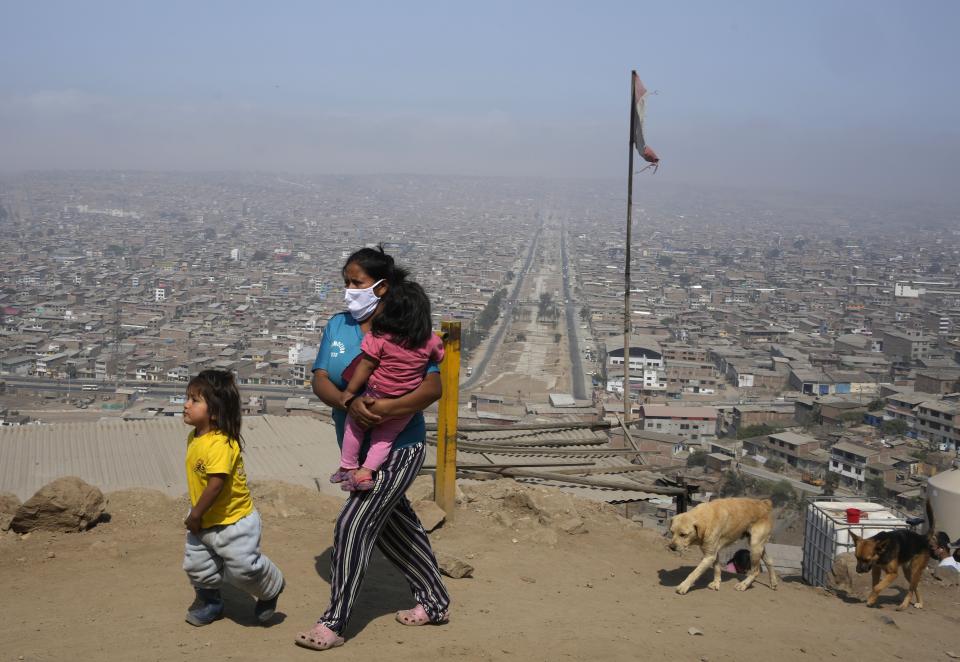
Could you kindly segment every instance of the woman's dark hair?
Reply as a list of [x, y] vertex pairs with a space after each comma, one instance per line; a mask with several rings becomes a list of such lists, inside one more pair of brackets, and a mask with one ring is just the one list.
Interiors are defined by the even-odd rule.
[[432, 322], [430, 301], [422, 287], [414, 281], [403, 280], [391, 285], [382, 300], [382, 310], [373, 318], [371, 330], [376, 335], [390, 334], [396, 343], [411, 349], [425, 346], [432, 332]]
[[748, 572], [752, 566], [752, 561], [750, 551], [746, 549], [739, 549], [734, 554], [731, 560], [738, 572], [743, 573]]
[[201, 372], [190, 380], [186, 389], [189, 394], [200, 396], [206, 404], [213, 426], [230, 439], [236, 440], [242, 451], [243, 441], [241, 433], [242, 411], [239, 391], [233, 373], [228, 371], [209, 369]]
[[385, 280], [391, 289], [394, 285], [404, 282], [408, 275], [408, 271], [396, 265], [393, 257], [385, 252], [382, 244], [378, 244], [376, 248], [367, 247], [357, 250], [348, 257], [342, 268], [342, 274], [350, 264], [355, 263], [369, 276], [375, 281]]

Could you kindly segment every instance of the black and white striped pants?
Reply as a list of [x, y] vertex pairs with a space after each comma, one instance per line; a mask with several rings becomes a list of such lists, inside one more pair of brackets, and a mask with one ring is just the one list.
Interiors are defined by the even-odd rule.
[[404, 448], [394, 449], [376, 474], [375, 486], [372, 490], [352, 492], [337, 518], [331, 561], [331, 603], [319, 621], [338, 634], [343, 633], [362, 583], [375, 544], [387, 559], [400, 570], [410, 585], [416, 602], [424, 607], [431, 620], [439, 620], [450, 604], [450, 599], [442, 580], [428, 537], [404, 493], [416, 477], [424, 461], [424, 443]]

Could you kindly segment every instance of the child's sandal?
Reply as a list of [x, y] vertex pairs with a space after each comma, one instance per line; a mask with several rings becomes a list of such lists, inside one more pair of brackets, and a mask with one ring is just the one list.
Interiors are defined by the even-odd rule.
[[357, 479], [355, 473], [352, 473], [347, 481], [346, 481], [341, 484], [341, 489], [348, 491], [367, 491], [372, 490], [375, 486], [375, 481], [373, 477], [369, 478]]
[[350, 477], [350, 470], [339, 470], [331, 475], [329, 479], [330, 483], [336, 484], [337, 483], [342, 483], [348, 481]]

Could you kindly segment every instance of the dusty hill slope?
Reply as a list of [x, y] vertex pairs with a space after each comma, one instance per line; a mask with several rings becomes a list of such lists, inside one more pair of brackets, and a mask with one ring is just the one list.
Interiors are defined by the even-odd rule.
[[694, 552], [681, 559], [665, 549], [662, 539], [595, 505], [542, 489], [534, 491], [503, 480], [469, 489], [455, 520], [431, 535], [437, 549], [466, 559], [477, 568], [472, 579], [447, 579], [454, 601], [451, 622], [443, 627], [406, 628], [393, 621], [393, 611], [412, 606], [405, 583], [382, 558], [375, 557], [343, 648], [318, 654], [293, 646], [294, 633], [309, 626], [326, 605], [329, 546], [339, 501], [302, 488], [272, 483], [255, 486], [257, 501], [265, 521], [264, 548], [286, 573], [288, 586], [271, 627], [254, 626], [251, 599], [230, 593], [227, 618], [205, 628], [194, 628], [182, 621], [192, 593], [180, 568], [183, 532], [179, 522], [187, 504], [155, 492], [129, 491], [108, 494], [111, 521], [81, 534], [31, 533], [25, 540], [10, 532], [0, 538], [0, 660], [147, 660], [212, 659], [248, 660], [355, 659], [435, 660], [677, 659], [686, 660], [948, 659], [947, 652], [960, 655], [960, 592], [924, 581], [925, 609], [894, 612], [898, 592], [890, 592], [876, 611], [791, 581], [771, 592], [764, 577], [746, 593], [735, 592], [733, 577], [726, 578], [719, 593], [706, 589], [707, 577], [683, 598], [672, 591], [698, 559]]

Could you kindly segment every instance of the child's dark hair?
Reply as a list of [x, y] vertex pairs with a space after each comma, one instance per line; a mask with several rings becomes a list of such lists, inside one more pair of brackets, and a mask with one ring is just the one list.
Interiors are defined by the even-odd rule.
[[432, 332], [432, 322], [430, 301], [422, 287], [414, 281], [404, 280], [391, 286], [382, 299], [383, 305], [380, 313], [373, 318], [371, 331], [376, 335], [389, 334], [399, 345], [409, 348], [419, 348], [426, 344]]
[[236, 440], [242, 450], [244, 441], [241, 434], [242, 412], [240, 394], [233, 373], [228, 371], [209, 369], [201, 372], [190, 380], [186, 389], [188, 394], [200, 396], [206, 404], [213, 426], [232, 440]]
[[734, 554], [730, 561], [733, 563], [738, 572], [746, 572], [750, 570], [752, 565], [752, 561], [750, 551], [746, 549], [739, 549]]
[[385, 252], [382, 244], [378, 244], [376, 248], [367, 247], [357, 250], [348, 257], [342, 268], [342, 274], [346, 269], [348, 265], [355, 263], [369, 276], [375, 281], [384, 280], [390, 288], [405, 281], [408, 275], [408, 271], [396, 265], [393, 257]]

